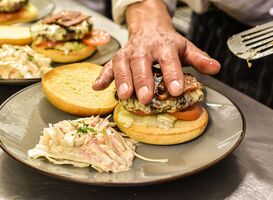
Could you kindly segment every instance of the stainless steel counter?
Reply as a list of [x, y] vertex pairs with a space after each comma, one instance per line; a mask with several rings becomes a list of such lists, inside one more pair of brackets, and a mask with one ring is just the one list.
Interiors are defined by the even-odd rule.
[[[237, 104], [244, 114], [246, 121], [246, 135], [240, 146], [228, 157], [216, 165], [204, 171], [189, 177], [175, 181], [158, 185], [142, 187], [117, 188], [109, 187], [100, 187], [77, 184], [58, 180], [38, 173], [18, 163], [4, 153], [0, 149], [0, 199], [16, 199], [20, 200], [31, 199], [35, 200], [40, 199], [120, 199], [204, 199], [254, 199], [269, 200], [273, 199], [273, 110], [252, 99], [222, 83], [208, 76], [200, 75], [201, 81], [224, 94]], [[90, 13], [95, 19], [95, 26], [107, 30], [123, 44], [127, 41], [127, 33], [125, 29], [121, 28], [105, 18], [70, 0], [56, 0], [57, 9], [78, 9]], [[12, 93], [21, 88], [20, 86], [4, 86], [0, 85], [0, 103]]]

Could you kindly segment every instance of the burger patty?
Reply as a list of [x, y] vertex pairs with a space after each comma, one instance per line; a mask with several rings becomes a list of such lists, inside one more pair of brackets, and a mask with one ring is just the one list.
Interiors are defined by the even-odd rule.
[[155, 73], [154, 79], [155, 81], [155, 94], [151, 102], [151, 103], [145, 105], [140, 103], [134, 95], [129, 100], [119, 100], [127, 110], [133, 112], [137, 111], [141, 111], [146, 114], [171, 113], [175, 112], [180, 111], [196, 103], [203, 101], [204, 97], [203, 88], [202, 84], [197, 81], [193, 75], [189, 74], [184, 74], [185, 82], [184, 92], [181, 96], [177, 97], [172, 97], [168, 92], [164, 84], [163, 79], [161, 74]]
[[16, 12], [22, 9], [28, 2], [28, 0], [0, 0], [0, 12]]
[[49, 16], [44, 19], [43, 22], [45, 24], [56, 24], [60, 25], [64, 27], [69, 27], [80, 23], [85, 20], [89, 18], [90, 17], [78, 11], [73, 11], [65, 10], [60, 12], [59, 12], [55, 14]]
[[31, 29], [31, 33], [34, 40], [36, 44], [40, 42], [45, 39], [45, 40], [54, 41], [63, 41], [78, 40], [83, 38], [92, 28], [92, 23], [91, 25], [89, 21], [84, 21], [79, 24], [73, 26], [67, 27], [63, 27], [59, 25], [54, 24], [48, 25], [49, 24], [38, 23], [32, 26]]
[[140, 103], [135, 97], [131, 98], [127, 100], [121, 100], [121, 102], [126, 109], [127, 110], [133, 112], [137, 111], [141, 111], [145, 113], [146, 114], [157, 114], [166, 112], [168, 113], [172, 113], [183, 110], [183, 109], [188, 108], [187, 107], [199, 102], [202, 102], [204, 98], [204, 95], [201, 89], [196, 89], [194, 90], [186, 93], [182, 95], [178, 98], [169, 99], [165, 100], [161, 100], [154, 98], [153, 99], [151, 103], [145, 105]]
[[46, 18], [42, 21], [33, 25], [31, 29], [32, 36], [36, 44], [40, 43], [42, 40], [57, 41], [62, 41], [79, 40], [83, 38], [86, 34], [92, 30], [92, 26], [93, 24], [91, 18], [80, 13], [75, 11], [63, 11], [59, 13], [58, 13]]

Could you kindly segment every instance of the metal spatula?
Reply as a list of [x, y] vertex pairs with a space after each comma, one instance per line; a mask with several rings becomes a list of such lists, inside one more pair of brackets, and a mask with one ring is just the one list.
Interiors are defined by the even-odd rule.
[[248, 30], [235, 35], [234, 35], [228, 39], [227, 43], [230, 50], [237, 56], [248, 61], [258, 59], [264, 57], [268, 55], [273, 54], [273, 21], [271, 22], [257, 26]]

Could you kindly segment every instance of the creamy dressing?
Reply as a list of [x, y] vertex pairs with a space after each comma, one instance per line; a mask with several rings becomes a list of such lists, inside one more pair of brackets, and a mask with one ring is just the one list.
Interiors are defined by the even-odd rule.
[[35, 44], [39, 44], [40, 43], [45, 39], [52, 41], [61, 41], [65, 40], [68, 34], [72, 34], [70, 33], [73, 32], [73, 40], [77, 40], [81, 39], [90, 31], [92, 27], [92, 23], [91, 20], [84, 20], [84, 21], [76, 25], [68, 27], [65, 28], [57, 24], [45, 24], [41, 22], [39, 22], [31, 26], [31, 34]]
[[66, 42], [60, 45], [56, 45], [54, 48], [55, 50], [59, 50], [64, 52], [65, 55], [69, 54], [70, 52], [79, 50], [86, 47], [87, 46], [83, 43], [76, 41], [72, 41], [74, 42]]
[[154, 115], [140, 116], [134, 115], [129, 112], [122, 106], [119, 113], [119, 120], [128, 128], [133, 125], [145, 126], [150, 127], [157, 127], [166, 129], [166, 130], [174, 127], [175, 121], [177, 121], [178, 120], [174, 117], [168, 114], [160, 114]]

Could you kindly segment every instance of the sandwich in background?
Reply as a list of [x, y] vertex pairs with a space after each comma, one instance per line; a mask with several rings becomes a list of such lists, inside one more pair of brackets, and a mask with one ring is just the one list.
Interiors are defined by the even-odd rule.
[[65, 63], [74, 62], [82, 60], [92, 55], [96, 50], [98, 45], [103, 45], [107, 44], [110, 40], [110, 35], [105, 32], [101, 30], [93, 30], [93, 23], [91, 17], [82, 13], [77, 11], [72, 11], [66, 10], [51, 15], [45, 18], [32, 26], [31, 27], [31, 32], [33, 39], [32, 48], [41, 53], [51, 58], [54, 62]]
[[0, 3], [0, 25], [7, 25], [11, 24], [20, 23], [29, 22], [33, 20], [37, 17], [37, 12], [38, 14], [37, 8], [28, 0], [1, 0]]

